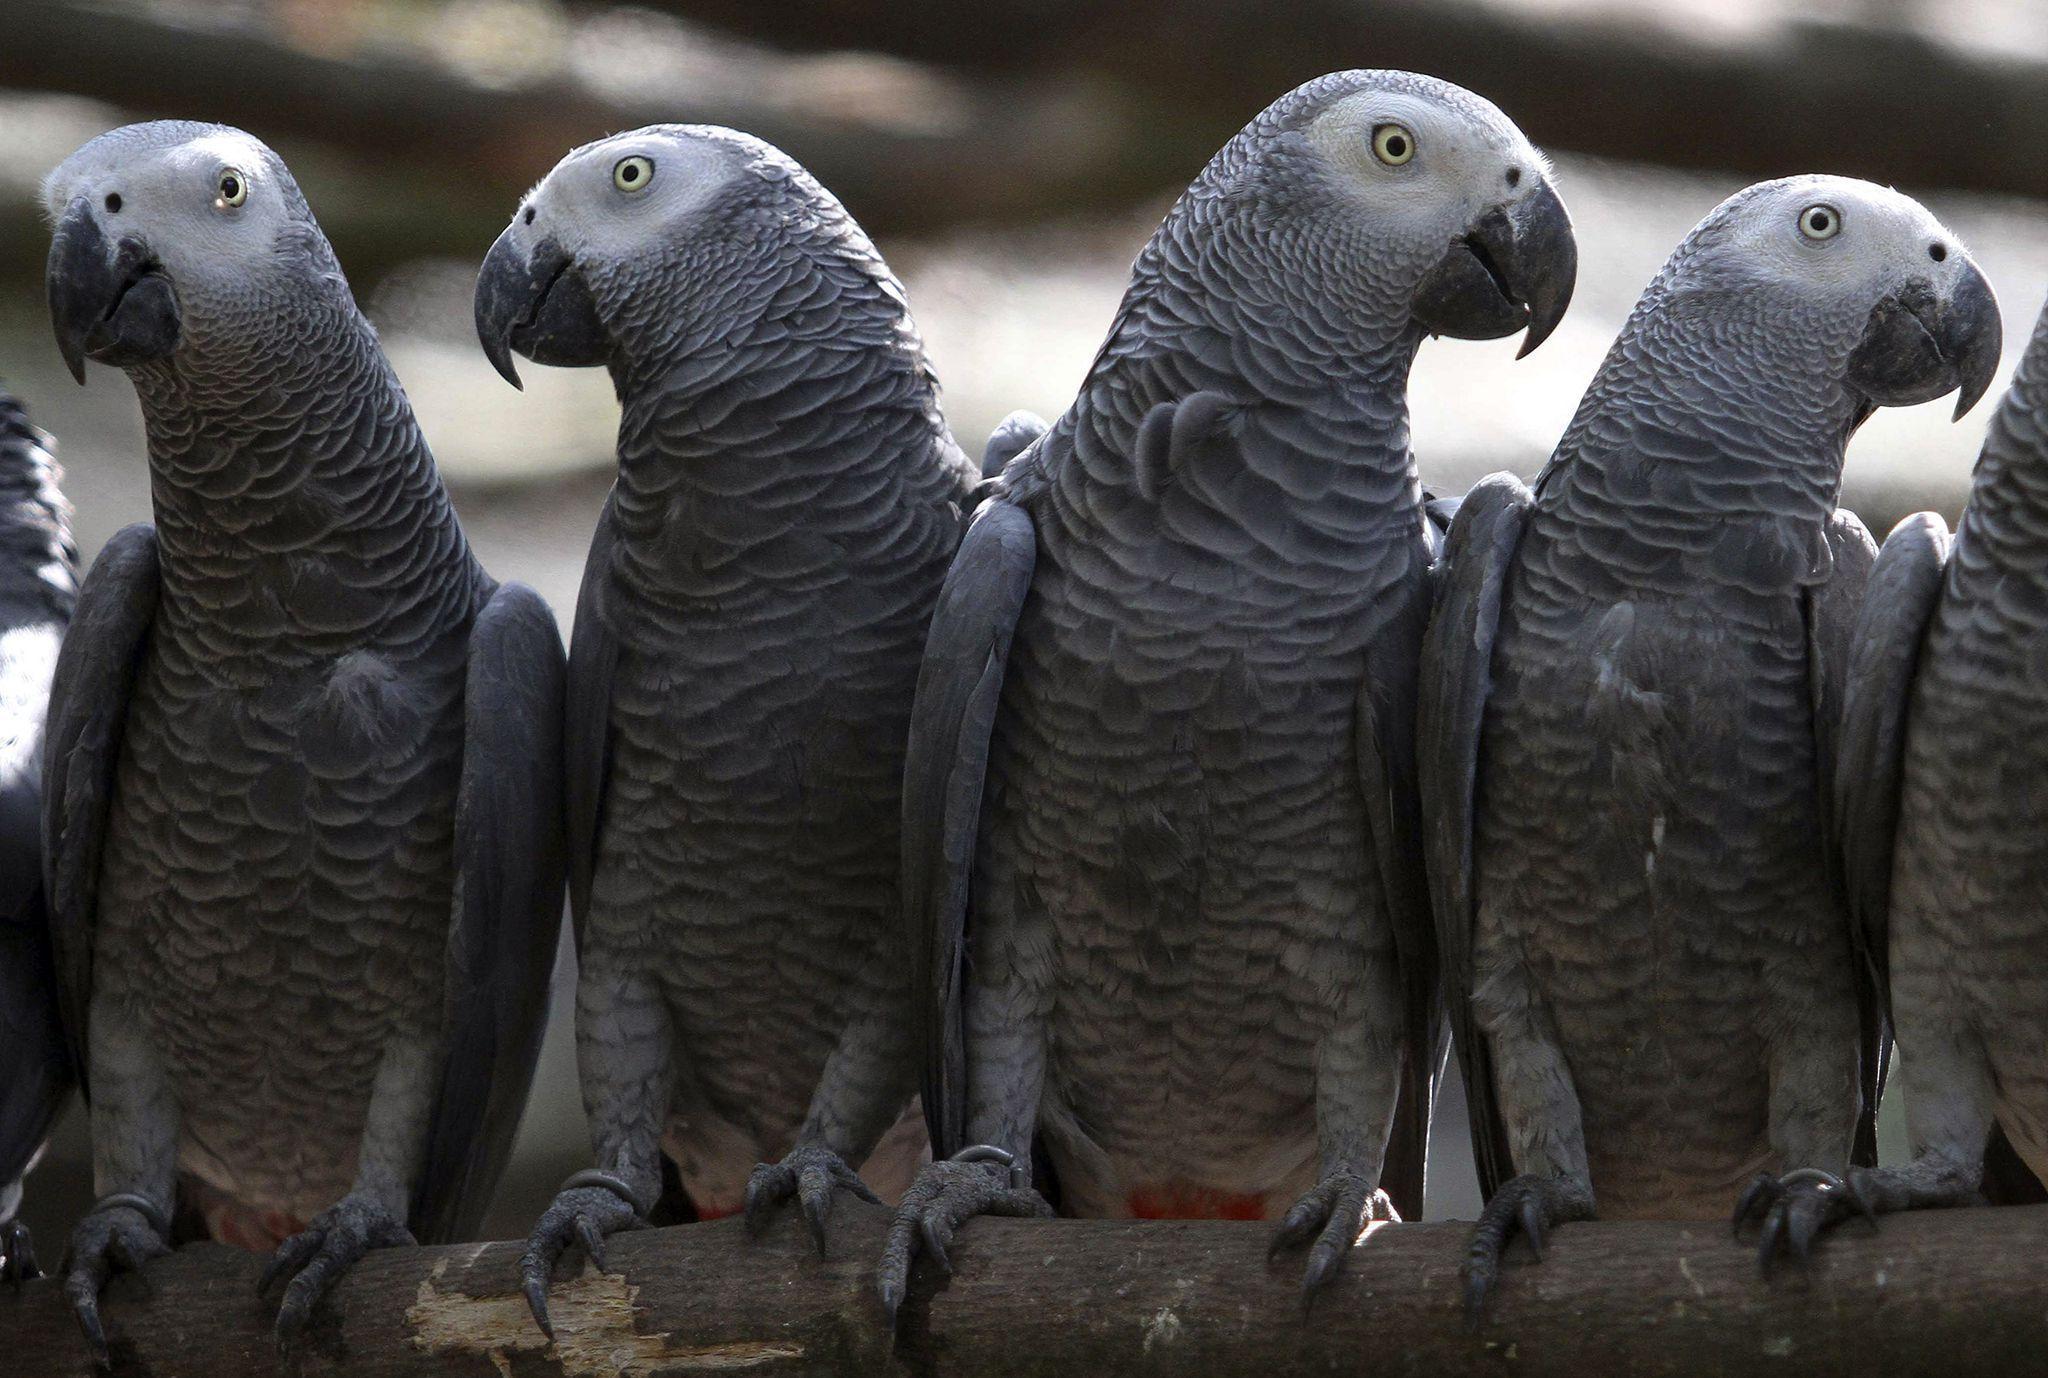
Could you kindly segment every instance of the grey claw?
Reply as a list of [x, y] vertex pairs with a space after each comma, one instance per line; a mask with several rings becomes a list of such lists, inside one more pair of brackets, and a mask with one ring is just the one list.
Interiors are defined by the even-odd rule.
[[[610, 1233], [642, 1225], [637, 1206], [623, 1194], [609, 1174], [590, 1172], [571, 1177], [530, 1232], [519, 1265], [522, 1289], [536, 1324], [551, 1341], [555, 1336], [547, 1304], [547, 1291], [554, 1268], [572, 1241], [580, 1243], [600, 1272], [609, 1271], [605, 1240]], [[581, 1184], [595, 1178], [595, 1185]]]
[[1519, 1222], [1532, 1254], [1537, 1262], [1542, 1262], [1545, 1239], [1545, 1230], [1540, 1207], [1532, 1196], [1522, 1201], [1518, 1215]]

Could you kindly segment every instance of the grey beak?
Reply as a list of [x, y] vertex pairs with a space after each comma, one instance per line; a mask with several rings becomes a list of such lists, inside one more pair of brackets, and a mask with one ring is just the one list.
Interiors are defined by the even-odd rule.
[[1577, 263], [1576, 241], [1569, 213], [1546, 179], [1511, 209], [1508, 242], [1494, 253], [1511, 289], [1528, 307], [1528, 327], [1517, 358], [1526, 357], [1550, 337], [1566, 313], [1575, 290]]
[[1935, 341], [1957, 372], [1960, 385], [1953, 419], [1961, 419], [1985, 394], [1991, 385], [2002, 351], [2002, 321], [1994, 291], [1974, 263], [1967, 263], [1950, 297]]
[[87, 357], [118, 366], [167, 356], [180, 340], [181, 324], [174, 292], [143, 242], [130, 236], [110, 244], [86, 198], [72, 201], [55, 228], [47, 264], [46, 285], [52, 324], [59, 351], [74, 378], [83, 384]]
[[498, 238], [480, 269], [475, 298], [475, 319], [482, 348], [500, 373], [516, 387], [521, 385], [511, 359], [514, 352], [541, 364], [575, 367], [602, 365], [613, 356], [612, 342], [574, 257], [551, 237], [542, 237], [527, 251], [514, 242], [514, 226]]
[[1524, 195], [1486, 211], [1420, 282], [1411, 303], [1414, 320], [1430, 333], [1470, 339], [1496, 339], [1520, 330], [1528, 332], [1517, 357], [1527, 356], [1553, 332], [1568, 307], [1576, 282], [1577, 253], [1569, 215], [1551, 185], [1544, 181]]
[[1847, 379], [1871, 403], [1882, 406], [1917, 405], [1956, 390], [1958, 395], [1954, 416], [1959, 419], [1981, 399], [1993, 379], [2002, 348], [2002, 324], [1994, 294], [1976, 265], [1965, 261], [1947, 293], [1939, 293], [1929, 281], [1915, 281], [1884, 299], [1873, 309], [1848, 364]]
[[474, 299], [474, 318], [481, 347], [496, 370], [516, 389], [524, 389], [513, 362], [510, 341], [511, 331], [526, 317], [536, 295], [526, 255], [513, 243], [513, 231], [509, 228], [498, 237], [480, 267]]

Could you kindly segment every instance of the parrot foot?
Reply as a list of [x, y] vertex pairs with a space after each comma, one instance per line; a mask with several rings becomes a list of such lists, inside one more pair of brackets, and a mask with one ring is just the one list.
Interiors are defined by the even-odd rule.
[[907, 1287], [910, 1268], [921, 1247], [943, 1273], [951, 1274], [948, 1248], [958, 1227], [977, 1215], [1051, 1218], [1054, 1209], [1033, 1189], [1019, 1184], [1010, 1154], [978, 1145], [955, 1157], [926, 1164], [906, 1193], [892, 1220], [879, 1269], [878, 1291], [891, 1329]]
[[758, 1163], [751, 1176], [745, 1193], [745, 1218], [748, 1231], [757, 1235], [765, 1226], [776, 1207], [794, 1196], [798, 1199], [820, 1258], [826, 1254], [826, 1226], [836, 1189], [843, 1189], [871, 1204], [882, 1205], [881, 1200], [839, 1155], [821, 1146], [799, 1146], [778, 1163]]
[[169, 1221], [155, 1204], [135, 1193], [118, 1193], [101, 1199], [74, 1229], [65, 1265], [65, 1291], [97, 1365], [104, 1370], [112, 1367], [110, 1347], [99, 1312], [99, 1294], [115, 1270], [141, 1271], [146, 1263], [169, 1252]]
[[1362, 1174], [1350, 1169], [1341, 1169], [1322, 1180], [1290, 1209], [1270, 1241], [1268, 1259], [1314, 1240], [1303, 1275], [1304, 1308], [1339, 1270], [1369, 1222], [1396, 1222], [1400, 1218], [1387, 1195]]
[[28, 1226], [17, 1218], [0, 1224], [0, 1281], [12, 1286], [41, 1276], [34, 1250], [32, 1237]]
[[580, 1242], [591, 1262], [602, 1272], [607, 1271], [603, 1239], [616, 1232], [646, 1227], [645, 1212], [623, 1191], [624, 1181], [615, 1186], [604, 1180], [610, 1174], [580, 1173], [568, 1180], [532, 1230], [520, 1262], [523, 1291], [538, 1328], [552, 1341], [554, 1332], [547, 1304], [547, 1291], [553, 1268], [572, 1242]]
[[402, 1220], [395, 1218], [383, 1205], [367, 1197], [352, 1194], [315, 1218], [306, 1230], [285, 1241], [273, 1255], [258, 1282], [258, 1295], [267, 1295], [280, 1280], [290, 1277], [278, 1314], [275, 1333], [281, 1356], [289, 1362], [292, 1348], [305, 1329], [316, 1306], [350, 1268], [372, 1249], [413, 1245], [417, 1243]]
[[1465, 1268], [1467, 1323], [1475, 1329], [1482, 1323], [1506, 1245], [1519, 1227], [1539, 1264], [1546, 1233], [1553, 1225], [1592, 1218], [1595, 1209], [1589, 1185], [1569, 1178], [1524, 1174], [1508, 1180], [1486, 1204], [1470, 1240]]
[[1760, 1173], [1745, 1190], [1737, 1203], [1731, 1224], [1739, 1237], [1741, 1226], [1751, 1218], [1761, 1219], [1758, 1260], [1761, 1271], [1768, 1277], [1781, 1248], [1804, 1263], [1817, 1236], [1831, 1226], [1860, 1213], [1876, 1230], [1876, 1210], [1853, 1175], [1847, 1180], [1819, 1169], [1798, 1169], [1777, 1177]]

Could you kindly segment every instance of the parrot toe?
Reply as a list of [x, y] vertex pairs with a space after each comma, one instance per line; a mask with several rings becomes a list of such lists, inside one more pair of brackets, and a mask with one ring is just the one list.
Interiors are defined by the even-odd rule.
[[28, 1226], [16, 1218], [0, 1224], [0, 1281], [12, 1286], [41, 1276]]
[[520, 1262], [523, 1291], [538, 1327], [551, 1340], [555, 1337], [547, 1302], [547, 1289], [555, 1264], [573, 1242], [581, 1243], [589, 1259], [602, 1272], [606, 1267], [603, 1239], [616, 1232], [643, 1227], [646, 1223], [635, 1206], [616, 1191], [603, 1185], [567, 1186], [555, 1198], [532, 1230]]
[[1758, 1259], [1761, 1272], [1768, 1277], [1781, 1250], [1803, 1262], [1809, 1257], [1814, 1240], [1829, 1227], [1858, 1214], [1876, 1227], [1876, 1210], [1853, 1175], [1847, 1179], [1816, 1169], [1798, 1169], [1778, 1178], [1762, 1173], [1745, 1189], [1737, 1205], [1733, 1221], [1738, 1234], [1743, 1223], [1752, 1218], [1760, 1219]]
[[951, 1273], [949, 1250], [956, 1229], [976, 1215], [1051, 1218], [1054, 1210], [1033, 1188], [1010, 1184], [1008, 1155], [1001, 1159], [941, 1160], [926, 1165], [906, 1193], [891, 1223], [879, 1270], [878, 1291], [891, 1328], [907, 1289], [910, 1268], [921, 1248], [944, 1273]]
[[276, 1336], [281, 1354], [287, 1356], [309, 1322], [316, 1306], [355, 1263], [372, 1249], [416, 1244], [405, 1223], [372, 1199], [351, 1195], [313, 1220], [306, 1230], [281, 1244], [259, 1280], [259, 1294], [266, 1294], [281, 1280], [289, 1278], [276, 1323]]
[[1268, 1258], [1313, 1241], [1304, 1273], [1303, 1288], [1304, 1307], [1334, 1277], [1370, 1221], [1398, 1222], [1399, 1217], [1387, 1195], [1362, 1174], [1346, 1168], [1324, 1179], [1291, 1208], [1270, 1242]]
[[140, 1271], [147, 1262], [170, 1252], [164, 1221], [132, 1205], [112, 1202], [141, 1199], [125, 1197], [106, 1198], [81, 1220], [74, 1230], [65, 1269], [65, 1292], [99, 1368], [112, 1368], [111, 1350], [99, 1309], [99, 1294], [115, 1270]]
[[836, 1191], [843, 1189], [871, 1204], [882, 1204], [881, 1200], [839, 1155], [819, 1145], [797, 1147], [779, 1163], [758, 1163], [749, 1181], [745, 1196], [745, 1218], [748, 1232], [756, 1235], [765, 1227], [777, 1206], [796, 1196], [820, 1258], [826, 1254], [826, 1226]]
[[1549, 1228], [1559, 1224], [1593, 1217], [1593, 1201], [1589, 1187], [1570, 1178], [1524, 1174], [1507, 1181], [1486, 1205], [1471, 1237], [1465, 1269], [1467, 1322], [1475, 1329], [1483, 1322], [1505, 1249], [1518, 1229], [1527, 1240], [1538, 1263]]

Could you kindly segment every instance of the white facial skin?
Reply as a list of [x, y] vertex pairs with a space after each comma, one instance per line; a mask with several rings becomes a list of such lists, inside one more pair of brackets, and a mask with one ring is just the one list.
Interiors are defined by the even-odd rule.
[[582, 263], [628, 263], [690, 223], [745, 171], [735, 147], [656, 128], [619, 135], [578, 149], [560, 162], [532, 191], [514, 221], [516, 239], [524, 245], [549, 237]]
[[142, 240], [163, 268], [184, 311], [188, 329], [204, 327], [207, 303], [246, 301], [252, 288], [278, 265], [272, 246], [296, 220], [280, 185], [278, 159], [263, 143], [240, 131], [220, 128], [178, 138], [167, 125], [140, 125], [118, 130], [86, 144], [51, 173], [42, 186], [43, 208], [53, 223], [81, 196], [110, 243], [131, 236]]
[[1669, 286], [1681, 293], [1690, 282], [1711, 283], [1716, 291], [1794, 286], [1834, 299], [1871, 305], [1917, 278], [1944, 295], [1967, 270], [1971, 259], [1962, 241], [1917, 202], [1891, 189], [1851, 178], [1809, 175], [1762, 184], [1739, 194], [1707, 218], [1725, 216], [1727, 222], [1717, 234], [1705, 236], [1675, 272]]
[[1309, 126], [1308, 139], [1337, 174], [1336, 185], [1353, 191], [1371, 215], [1375, 231], [1425, 250], [1463, 234], [1485, 210], [1535, 190], [1549, 176], [1548, 162], [1496, 108], [1473, 97], [1467, 110], [1422, 95], [1398, 91], [1361, 91], [1335, 102]]

